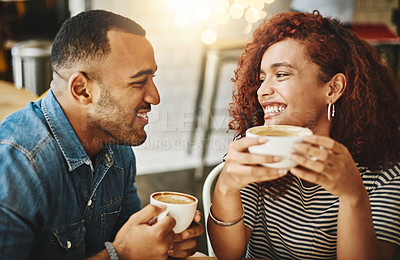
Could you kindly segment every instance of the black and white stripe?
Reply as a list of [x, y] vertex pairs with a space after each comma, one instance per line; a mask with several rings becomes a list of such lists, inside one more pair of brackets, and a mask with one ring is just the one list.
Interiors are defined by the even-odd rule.
[[[251, 228], [252, 232], [247, 251], [246, 257], [276, 259], [336, 259], [337, 222], [339, 201], [337, 196], [333, 196], [318, 185], [310, 188], [304, 187], [299, 179], [295, 178], [293, 183], [285, 195], [274, 201], [267, 195], [260, 196], [256, 184], [251, 184], [241, 191], [242, 201], [245, 211], [245, 225]], [[366, 188], [369, 194], [375, 230], [379, 239], [400, 245], [400, 164], [396, 165], [386, 171], [372, 172], [365, 168], [359, 167]]]

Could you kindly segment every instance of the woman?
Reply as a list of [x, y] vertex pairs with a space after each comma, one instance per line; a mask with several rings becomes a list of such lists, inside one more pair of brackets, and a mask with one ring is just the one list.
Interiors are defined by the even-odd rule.
[[[339, 24], [337, 20], [322, 17], [319, 13], [288, 12], [276, 15], [259, 26], [240, 58], [235, 73], [235, 90], [230, 110], [233, 117], [229, 127], [237, 132], [237, 140], [230, 144], [223, 168], [215, 188], [208, 225], [209, 233], [214, 250], [219, 259], [239, 259], [245, 253], [246, 257], [276, 259], [393, 259], [400, 242], [400, 178], [399, 149], [400, 103], [396, 80], [373, 47]], [[296, 125], [310, 128], [315, 133], [293, 146], [296, 152], [290, 157], [300, 165], [290, 171], [268, 168], [259, 165], [280, 160], [272, 156], [249, 154], [248, 147], [266, 141], [243, 137], [247, 128], [259, 125]]]

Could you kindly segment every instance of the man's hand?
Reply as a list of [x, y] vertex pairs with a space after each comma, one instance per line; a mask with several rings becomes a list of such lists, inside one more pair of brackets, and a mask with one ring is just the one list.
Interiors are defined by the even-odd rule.
[[200, 235], [204, 233], [204, 227], [200, 223], [202, 217], [201, 212], [197, 210], [195, 215], [194, 220], [189, 228], [179, 234], [176, 234], [168, 252], [169, 256], [177, 258], [184, 258], [190, 256], [194, 254], [198, 251], [198, 243]]
[[167, 259], [168, 255], [168, 251], [170, 248], [174, 239], [174, 233], [172, 230], [176, 222], [172, 217], [167, 216], [160, 221], [155, 223], [154, 218], [162, 212], [166, 208], [152, 205], [148, 205], [140, 211], [132, 215], [129, 219], [119, 231], [116, 236], [113, 245], [118, 255], [119, 259]]

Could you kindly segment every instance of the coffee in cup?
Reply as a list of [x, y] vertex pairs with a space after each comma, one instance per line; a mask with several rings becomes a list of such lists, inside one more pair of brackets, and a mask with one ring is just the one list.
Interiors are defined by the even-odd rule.
[[274, 163], [262, 163], [262, 165], [273, 168], [279, 168], [290, 169], [298, 165], [293, 161], [289, 159], [290, 154], [294, 151], [292, 147], [295, 142], [300, 142], [303, 136], [312, 135], [312, 131], [310, 129], [302, 127], [285, 125], [271, 125], [269, 126], [260, 126], [249, 128], [246, 132], [246, 137], [254, 138], [263, 137], [267, 139], [266, 143], [260, 145], [256, 145], [252, 146], [248, 149], [250, 153], [270, 155], [280, 156], [282, 160], [278, 162]]
[[158, 217], [159, 221], [167, 215], [171, 216], [176, 220], [176, 224], [173, 230], [176, 233], [181, 233], [189, 227], [193, 220], [196, 210], [198, 202], [197, 198], [191, 195], [183, 193], [178, 192], [166, 191], [161, 191], [150, 194], [150, 204], [157, 205], [165, 205], [166, 209]]

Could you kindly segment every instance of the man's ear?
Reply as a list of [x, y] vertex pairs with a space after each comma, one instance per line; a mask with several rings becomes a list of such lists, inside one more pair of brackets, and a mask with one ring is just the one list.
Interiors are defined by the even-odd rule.
[[328, 103], [335, 103], [342, 95], [347, 85], [347, 83], [345, 75], [342, 73], [337, 73], [337, 74], [332, 77], [332, 79], [328, 82], [329, 86], [328, 84], [329, 87], [327, 95]]
[[81, 72], [75, 72], [70, 76], [68, 84], [69, 88], [69, 92], [70, 91], [73, 98], [80, 103], [85, 105], [91, 102], [92, 97], [91, 92], [91, 88], [89, 84], [89, 79]]

